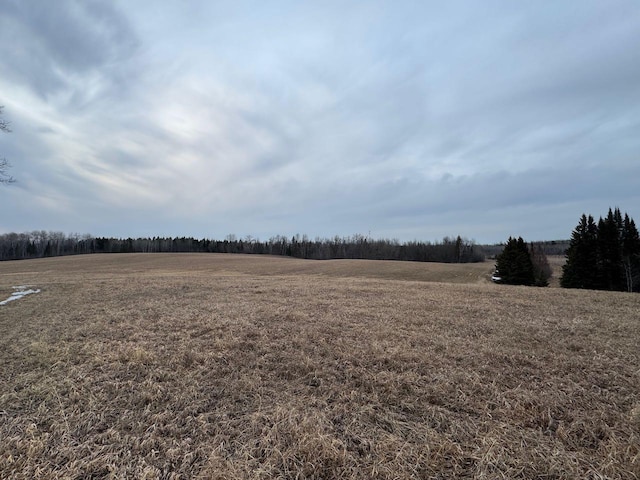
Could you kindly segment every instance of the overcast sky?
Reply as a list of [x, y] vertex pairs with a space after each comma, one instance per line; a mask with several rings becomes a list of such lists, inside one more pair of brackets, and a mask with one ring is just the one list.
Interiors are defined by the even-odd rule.
[[618, 206], [640, 221], [640, 4], [637, 0], [461, 1], [85, 1], [1, 0], [0, 5], [0, 102], [13, 133], [0, 135], [0, 156], [11, 162], [15, 185], [0, 187], [2, 218], [0, 232], [50, 230], [108, 236], [188, 236], [212, 238], [306, 234], [310, 237], [361, 234], [403, 240], [434, 240], [458, 234], [482, 243], [504, 242], [511, 234], [533, 240], [568, 238], [582, 213], [605, 215], [609, 206]]

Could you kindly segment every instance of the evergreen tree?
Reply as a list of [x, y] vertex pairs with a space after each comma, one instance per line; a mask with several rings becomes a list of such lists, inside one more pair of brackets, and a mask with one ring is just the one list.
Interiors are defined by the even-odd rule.
[[597, 241], [598, 233], [598, 229], [591, 214], [587, 217], [584, 213], [579, 223], [572, 233], [570, 245], [566, 253], [566, 261], [563, 267], [563, 274], [561, 278], [561, 286], [567, 288], [577, 288], [590, 289], [597, 288], [598, 264], [597, 257], [598, 245]]
[[510, 237], [502, 253], [497, 256], [496, 269], [500, 278], [500, 283], [516, 285], [533, 285], [535, 282], [534, 267], [527, 246], [521, 236], [517, 239]]
[[623, 283], [624, 275], [622, 265], [622, 251], [621, 232], [623, 226], [619, 208], [614, 213], [610, 208], [605, 219], [600, 218], [598, 225], [597, 239], [598, 247], [598, 274], [597, 287], [606, 290], [624, 290]]

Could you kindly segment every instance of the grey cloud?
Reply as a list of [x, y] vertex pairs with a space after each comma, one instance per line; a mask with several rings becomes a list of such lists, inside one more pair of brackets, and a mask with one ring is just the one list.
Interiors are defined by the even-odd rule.
[[[350, 190], [333, 190], [331, 195], [319, 195], [316, 201], [306, 205], [316, 218], [324, 209], [333, 213], [344, 225], [350, 221], [355, 225], [366, 223], [382, 225], [392, 222], [408, 225], [421, 222], [424, 229], [431, 227], [430, 218], [447, 215], [452, 219], [466, 219], [470, 222], [475, 222], [477, 218], [492, 216], [499, 220], [502, 211], [514, 209], [561, 209], [563, 205], [577, 203], [584, 209], [595, 204], [615, 205], [627, 198], [637, 197], [637, 180], [640, 176], [640, 166], [625, 168], [612, 168], [600, 167], [576, 171], [564, 168], [532, 170], [520, 173], [499, 172], [492, 174], [479, 174], [458, 178], [449, 176], [437, 181], [411, 177], [369, 185], [352, 186]], [[549, 219], [531, 220], [530, 229], [544, 228]], [[615, 193], [611, 188], [612, 183], [616, 185]], [[518, 230], [513, 224], [514, 235]]]
[[[54, 2], [40, 2], [9, 0], [0, 4], [0, 54], [5, 58], [0, 67], [2, 74], [31, 86], [43, 99], [66, 88], [81, 90], [87, 86], [73, 84], [78, 78], [103, 69], [109, 70], [113, 64], [123, 60], [136, 48], [138, 41], [126, 18], [110, 4], [96, 1], [61, 0]], [[75, 91], [77, 97], [82, 97], [82, 91]]]

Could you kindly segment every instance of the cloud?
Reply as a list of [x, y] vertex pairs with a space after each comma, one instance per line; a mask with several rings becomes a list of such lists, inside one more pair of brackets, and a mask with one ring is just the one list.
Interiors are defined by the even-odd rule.
[[615, 8], [595, 2], [521, 5], [492, 1], [476, 5], [459, 2], [418, 2], [401, 5], [390, 2], [301, 4], [296, 2], [218, 4], [209, 2], [178, 3], [80, 2], [66, 1], [36, 9], [23, 2], [9, 1], [0, 6], [0, 91], [15, 129], [1, 153], [12, 161], [20, 185], [0, 193], [22, 204], [21, 218], [8, 221], [10, 230], [26, 224], [40, 229], [42, 220], [102, 235], [135, 235], [139, 231], [183, 235], [308, 233], [313, 236], [378, 231], [389, 237], [416, 238], [442, 232], [498, 241], [528, 225], [514, 212], [519, 209], [555, 226], [553, 237], [566, 236], [572, 227], [559, 225], [575, 215], [576, 205], [627, 204], [636, 199], [637, 162], [640, 90], [640, 53], [630, 46], [640, 44], [640, 13], [632, 2], [615, 1]]
[[104, 74], [101, 70], [107, 70], [127, 56], [136, 48], [137, 40], [125, 17], [108, 3], [92, 1], [84, 2], [69, 0], [40, 4], [35, 8], [28, 2], [9, 0], [0, 6], [0, 53], [5, 58], [0, 65], [0, 73], [14, 81], [28, 84], [39, 97], [46, 99], [57, 96], [66, 99], [69, 105], [75, 108], [96, 97], [106, 88], [101, 82], [115, 80], [108, 74]]

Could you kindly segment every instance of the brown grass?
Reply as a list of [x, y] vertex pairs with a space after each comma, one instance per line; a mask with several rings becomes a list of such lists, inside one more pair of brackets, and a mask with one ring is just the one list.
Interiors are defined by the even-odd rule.
[[639, 296], [632, 294], [500, 286], [484, 281], [492, 263], [461, 266], [391, 262], [341, 261], [318, 262], [278, 258], [213, 255], [131, 255], [90, 256], [1, 263], [0, 297], [7, 298], [13, 285], [32, 284], [43, 291], [0, 308], [0, 478], [292, 478], [478, 478], [636, 478], [640, 477], [640, 361]]

